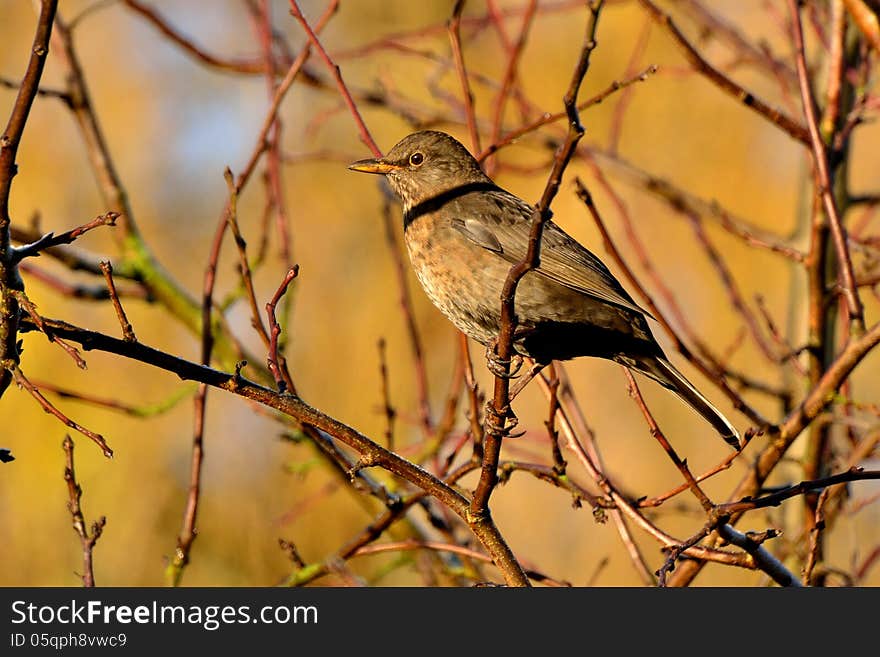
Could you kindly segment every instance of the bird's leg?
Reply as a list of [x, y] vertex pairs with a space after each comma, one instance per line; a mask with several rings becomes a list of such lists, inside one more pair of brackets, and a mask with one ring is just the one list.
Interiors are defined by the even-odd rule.
[[510, 389], [509, 397], [511, 401], [526, 387], [526, 385], [546, 367], [547, 363], [541, 363], [536, 361], [531, 366], [524, 376], [517, 381], [515, 385]]

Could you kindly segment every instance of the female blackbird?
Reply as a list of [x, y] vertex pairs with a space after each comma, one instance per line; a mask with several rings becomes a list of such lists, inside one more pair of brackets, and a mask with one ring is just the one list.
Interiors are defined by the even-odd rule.
[[[361, 172], [384, 174], [403, 205], [405, 240], [413, 267], [426, 293], [443, 314], [465, 334], [484, 345], [490, 345], [499, 333], [502, 288], [512, 265], [522, 260], [527, 252], [533, 206], [495, 185], [461, 143], [439, 131], [420, 131], [403, 138], [384, 158], [355, 161], [349, 168]], [[515, 296], [516, 329], [514, 347], [518, 353], [533, 358], [539, 365], [586, 355], [608, 359], [643, 373], [677, 394], [718, 431], [731, 446], [739, 448], [738, 434], [731, 424], [667, 359], [652, 334], [643, 311], [598, 258], [549, 220], [543, 230], [539, 266], [521, 278]]]

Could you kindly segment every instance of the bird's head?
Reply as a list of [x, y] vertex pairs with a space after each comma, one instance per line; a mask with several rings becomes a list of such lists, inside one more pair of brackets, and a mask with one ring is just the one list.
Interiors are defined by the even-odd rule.
[[446, 133], [435, 131], [420, 131], [409, 135], [396, 144], [384, 157], [357, 161], [351, 164], [348, 168], [355, 171], [385, 175], [391, 187], [401, 200], [406, 209], [463, 185], [472, 183], [491, 182], [481, 169], [478, 163], [462, 144]]

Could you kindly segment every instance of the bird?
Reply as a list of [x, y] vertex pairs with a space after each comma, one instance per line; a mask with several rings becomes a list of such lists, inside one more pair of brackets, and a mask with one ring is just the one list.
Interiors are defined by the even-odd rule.
[[[410, 262], [423, 289], [437, 308], [463, 333], [490, 349], [496, 343], [501, 321], [501, 292], [511, 267], [526, 256], [534, 206], [494, 183], [463, 144], [447, 133], [425, 129], [405, 136], [383, 157], [358, 160], [348, 166], [353, 171], [383, 175], [402, 205], [404, 236]], [[538, 266], [525, 274], [517, 286], [514, 301], [516, 328], [513, 347], [517, 354], [533, 359], [537, 367], [579, 357], [597, 357], [618, 363], [649, 377], [671, 391], [705, 419], [733, 449], [740, 449], [739, 433], [717, 408], [670, 362], [652, 333], [648, 321], [649, 314], [637, 304], [603, 262], [550, 219], [544, 225]]]

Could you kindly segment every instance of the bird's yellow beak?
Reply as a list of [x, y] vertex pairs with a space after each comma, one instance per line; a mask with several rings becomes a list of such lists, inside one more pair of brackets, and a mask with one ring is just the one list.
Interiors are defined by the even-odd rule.
[[353, 171], [377, 174], [386, 174], [403, 168], [402, 166], [385, 162], [381, 160], [371, 158], [357, 161], [350, 164], [348, 168]]

